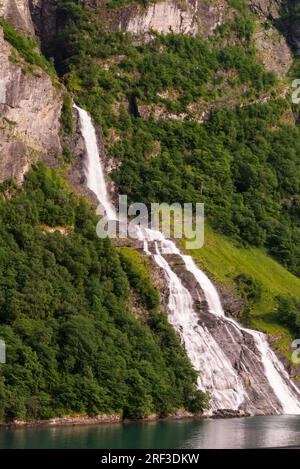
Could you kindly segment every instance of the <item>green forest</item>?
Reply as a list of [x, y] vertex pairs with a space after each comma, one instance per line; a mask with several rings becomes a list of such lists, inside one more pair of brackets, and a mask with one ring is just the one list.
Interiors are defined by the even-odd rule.
[[[175, 202], [204, 202], [207, 216], [214, 228], [242, 244], [263, 247], [294, 274], [300, 276], [300, 253], [299, 198], [300, 168], [298, 155], [300, 148], [300, 128], [288, 122], [285, 116], [290, 115], [297, 121], [298, 110], [291, 107], [290, 98], [276, 97], [281, 86], [276, 77], [257, 63], [256, 52], [252, 38], [254, 23], [248, 9], [243, 9], [232, 22], [221, 27], [214, 40], [171, 34], [162, 37], [155, 33], [148, 44], [136, 45], [129, 34], [114, 32], [107, 32], [94, 12], [82, 6], [80, 2], [59, 0], [59, 12], [60, 26], [55, 57], [56, 66], [69, 91], [80, 104], [88, 109], [104, 130], [108, 152], [120, 163], [112, 175], [120, 193], [128, 194], [131, 200], [149, 203], [154, 201]], [[139, 105], [162, 106], [167, 113], [187, 113], [191, 105], [201, 101], [207, 105], [219, 99], [225, 99], [220, 106], [212, 106], [208, 120], [201, 125], [192, 119], [183, 120], [169, 119], [157, 120], [153, 113], [145, 120], [139, 114]], [[225, 107], [227, 89], [234, 90], [239, 101], [237, 105]], [[239, 39], [236, 45], [219, 46], [232, 33]], [[268, 102], [260, 102], [260, 96], [270, 95]], [[113, 131], [119, 138], [112, 142], [109, 137]]]

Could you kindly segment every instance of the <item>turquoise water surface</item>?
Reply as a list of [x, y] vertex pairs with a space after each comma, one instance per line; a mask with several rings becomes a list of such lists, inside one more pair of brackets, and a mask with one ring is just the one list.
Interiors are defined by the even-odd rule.
[[0, 430], [0, 448], [76, 448], [139, 449], [168, 449], [191, 448], [195, 449], [206, 448], [248, 448], [300, 446], [300, 416], [272, 416], [270, 417], [253, 417], [237, 419], [198, 420], [194, 419], [188, 420], [170, 420], [147, 423], [104, 424], [95, 426], [70, 426], [18, 429], [19, 430], [5, 429]]

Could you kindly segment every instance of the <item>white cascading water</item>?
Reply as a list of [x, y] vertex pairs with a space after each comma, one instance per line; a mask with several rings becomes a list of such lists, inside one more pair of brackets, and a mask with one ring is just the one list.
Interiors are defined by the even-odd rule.
[[[190, 256], [183, 255], [178, 249], [174, 242], [165, 238], [161, 232], [143, 228], [137, 227], [139, 238], [144, 244], [144, 252], [148, 255], [152, 255], [155, 262], [165, 273], [169, 288], [168, 319], [180, 336], [189, 357], [198, 374], [198, 388], [210, 393], [211, 398], [210, 403], [211, 411], [223, 409], [239, 410], [244, 402], [250, 399], [247, 390], [240, 376], [220, 346], [206, 327], [199, 324], [199, 316], [195, 310], [192, 296], [179, 277], [172, 269], [166, 258], [169, 254], [179, 256], [186, 268], [195, 278], [204, 293], [209, 310], [211, 314], [220, 318], [224, 321], [230, 335], [234, 339], [228, 329], [236, 330], [240, 334], [244, 332], [252, 336], [260, 356], [259, 360], [263, 367], [265, 377], [280, 405], [282, 410], [278, 410], [270, 401], [269, 406], [275, 413], [300, 414], [300, 391], [289, 379], [288, 374], [279, 360], [271, 349], [264, 334], [259, 332], [244, 328], [232, 319], [225, 316], [217, 290], [205, 273], [201, 271]], [[108, 219], [117, 220], [116, 212], [110, 201], [99, 154], [95, 129], [91, 119], [85, 110], [75, 106], [79, 114], [82, 134], [85, 142], [87, 154], [87, 163], [85, 167], [88, 188], [93, 191], [104, 208]], [[150, 250], [150, 244], [154, 249], [154, 254]]]
[[[94, 192], [105, 211], [109, 220], [116, 220], [117, 217], [116, 212], [110, 200], [108, 193], [103, 171], [102, 169], [100, 160], [96, 134], [91, 118], [86, 111], [75, 105], [74, 107], [79, 113], [81, 128], [81, 132], [86, 146], [86, 150], [88, 157], [85, 163], [85, 173], [87, 180], [87, 185], [90, 190]], [[91, 155], [98, 155], [96, 156], [89, 156]]]

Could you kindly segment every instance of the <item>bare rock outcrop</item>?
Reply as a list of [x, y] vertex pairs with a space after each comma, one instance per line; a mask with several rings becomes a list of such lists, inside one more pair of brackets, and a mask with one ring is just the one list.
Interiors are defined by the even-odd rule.
[[59, 137], [61, 106], [61, 92], [54, 87], [50, 78], [45, 72], [36, 67], [31, 69], [11, 46], [4, 39], [2, 30], [0, 27], [0, 156], [0, 181], [13, 177], [21, 182], [25, 173], [34, 161], [44, 155], [56, 155], [62, 150]]
[[33, 23], [36, 35], [40, 38], [43, 50], [46, 52], [47, 56], [51, 56], [53, 52], [55, 45], [55, 40], [57, 32], [57, 0], [29, 0], [30, 4], [30, 10]]
[[256, 14], [258, 26], [254, 34], [254, 39], [257, 51], [258, 59], [265, 67], [269, 71], [274, 72], [280, 79], [286, 76], [292, 64], [292, 52], [288, 44], [286, 37], [280, 32], [278, 30], [276, 25], [280, 18], [282, 8], [286, 5], [286, 0], [248, 0], [249, 6], [252, 12]]
[[34, 34], [34, 29], [31, 17], [30, 11], [29, 4], [28, 0], [1, 0], [0, 5], [0, 16], [2, 16], [15, 27], [18, 31], [32, 35]]
[[293, 20], [289, 26], [288, 35], [290, 43], [293, 49], [296, 56], [299, 57], [300, 55], [300, 20], [295, 20], [294, 22]]

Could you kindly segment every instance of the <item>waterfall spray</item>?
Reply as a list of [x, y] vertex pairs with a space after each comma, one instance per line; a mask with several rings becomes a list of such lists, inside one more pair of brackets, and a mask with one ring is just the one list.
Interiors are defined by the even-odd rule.
[[[143, 243], [145, 254], [152, 257], [159, 268], [164, 272], [169, 288], [168, 319], [180, 336], [191, 362], [198, 374], [198, 388], [210, 393], [211, 412], [226, 409], [237, 411], [242, 410], [250, 414], [262, 413], [279, 414], [300, 414], [300, 391], [290, 380], [287, 372], [269, 345], [265, 335], [259, 332], [244, 328], [232, 319], [225, 316], [217, 290], [205, 273], [200, 270], [191, 257], [182, 254], [173, 241], [166, 239], [161, 232], [137, 226], [139, 238]], [[93, 191], [104, 208], [108, 219], [117, 220], [117, 215], [109, 198], [99, 154], [95, 129], [88, 113], [75, 105], [80, 117], [82, 135], [85, 142], [87, 155], [85, 169], [88, 187]], [[201, 315], [195, 310], [192, 295], [172, 268], [167, 258], [169, 254], [178, 256], [188, 272], [193, 275], [208, 306], [208, 313], [223, 332], [223, 345], [240, 349], [238, 362], [232, 360], [217, 339], [201, 319]]]

